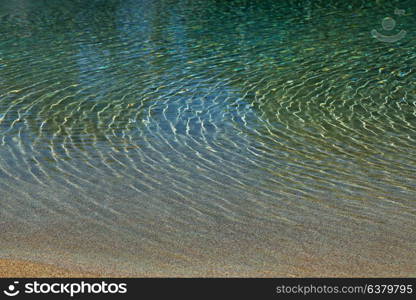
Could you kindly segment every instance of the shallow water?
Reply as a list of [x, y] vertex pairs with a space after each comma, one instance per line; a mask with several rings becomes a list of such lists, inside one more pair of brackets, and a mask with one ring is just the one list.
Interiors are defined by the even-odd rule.
[[[98, 1], [0, 0], [0, 255], [99, 270], [113, 274], [179, 276], [416, 276], [416, 56], [414, 40], [416, 5], [413, 1], [188, 1], [104, 0]], [[407, 35], [395, 42], [379, 41], [370, 35], [373, 28], [386, 35], [394, 35], [405, 29]], [[392, 31], [383, 30], [382, 20], [390, 16], [398, 22]]]

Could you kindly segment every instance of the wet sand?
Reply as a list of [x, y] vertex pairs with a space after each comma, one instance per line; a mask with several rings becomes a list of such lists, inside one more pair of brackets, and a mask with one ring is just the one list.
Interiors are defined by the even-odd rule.
[[[369, 238], [369, 233], [358, 235], [356, 230], [354, 236], [330, 236], [324, 239], [318, 239], [307, 231], [302, 235], [302, 230], [286, 233], [282, 230], [280, 234], [267, 232], [265, 225], [252, 223], [249, 228], [243, 227], [245, 235], [238, 231], [238, 226], [233, 227], [229, 224], [220, 228], [206, 227], [203, 235], [182, 235], [182, 227], [170, 231], [170, 237], [162, 240], [160, 244], [153, 244], [126, 236], [102, 232], [103, 226], [72, 221], [68, 223], [50, 222], [46, 228], [38, 228], [25, 226], [16, 222], [1, 224], [0, 244], [2, 253], [0, 257], [0, 277], [111, 277], [295, 277], [415, 277], [415, 257], [412, 240], [407, 243], [398, 239], [390, 232]], [[164, 237], [165, 230], [161, 224], [154, 224], [152, 233]], [[192, 227], [193, 231], [197, 233], [197, 227]], [[250, 227], [254, 232], [250, 234]], [[82, 231], [82, 235], [76, 234]]]
[[11, 277], [57, 277], [61, 278], [74, 277], [80, 277], [84, 278], [89, 277], [102, 277], [97, 273], [89, 273], [61, 268], [56, 266], [22, 260], [0, 259], [0, 277], [4, 278]]
[[[45, 263], [14, 259], [0, 259], [0, 278], [246, 278], [277, 278], [282, 277], [291, 278], [317, 278], [322, 277], [326, 278], [361, 277], [414, 277], [414, 272], [411, 266], [407, 268], [400, 268], [387, 264], [375, 265], [373, 272], [350, 270], [347, 265], [344, 271], [337, 271], [332, 267], [313, 260], [304, 258], [303, 262], [282, 272], [277, 271], [267, 268], [263, 270], [248, 270], [243, 267], [238, 265], [202, 267], [184, 269], [182, 268], [168, 268], [164, 270], [157, 268], [138, 273], [124, 274], [107, 270], [102, 272], [98, 270], [88, 271], [79, 269], [75, 266], [67, 268]], [[317, 270], [319, 266], [323, 268]]]

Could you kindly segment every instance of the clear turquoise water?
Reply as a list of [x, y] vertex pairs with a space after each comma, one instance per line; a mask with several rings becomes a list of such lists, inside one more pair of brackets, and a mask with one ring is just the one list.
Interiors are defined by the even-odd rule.
[[[131, 275], [203, 276], [207, 275], [310, 276], [412, 276], [416, 275], [416, 99], [415, 4], [411, 1], [161, 1], [132, 0], [60, 1], [0, 0], [0, 255]], [[405, 29], [406, 35], [396, 42], [381, 42], [371, 35], [372, 30], [392, 37]], [[389, 31], [382, 26], [386, 16], [397, 20], [396, 28]]]

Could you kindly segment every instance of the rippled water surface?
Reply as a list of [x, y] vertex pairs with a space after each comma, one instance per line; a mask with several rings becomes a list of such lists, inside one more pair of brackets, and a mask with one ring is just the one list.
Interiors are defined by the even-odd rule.
[[[0, 255], [130, 275], [204, 276], [209, 275], [256, 276], [416, 276], [416, 41], [416, 3], [412, 1], [329, 1], [111, 0], [37, 0], [0, 1]], [[371, 36], [372, 29], [390, 37], [406, 30], [404, 37], [394, 42], [382, 42]], [[383, 29], [387, 16], [396, 20], [396, 27], [390, 31]]]

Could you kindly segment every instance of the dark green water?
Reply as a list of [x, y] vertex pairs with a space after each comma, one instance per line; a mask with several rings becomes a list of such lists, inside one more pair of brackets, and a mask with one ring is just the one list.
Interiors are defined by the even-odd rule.
[[[262, 1], [62, 0], [0, 0], [0, 255], [129, 275], [203, 276], [208, 275], [273, 276], [416, 276], [416, 41], [416, 3], [412, 1]], [[388, 41], [372, 36], [372, 29], [386, 36]]]

